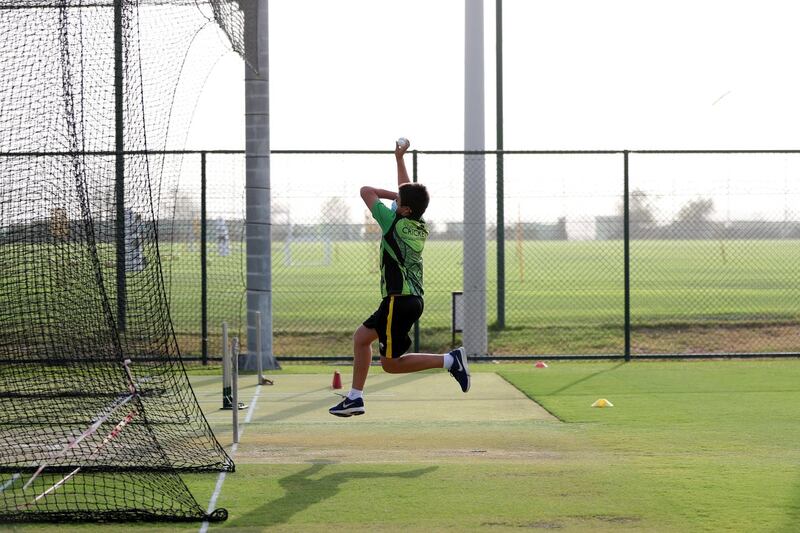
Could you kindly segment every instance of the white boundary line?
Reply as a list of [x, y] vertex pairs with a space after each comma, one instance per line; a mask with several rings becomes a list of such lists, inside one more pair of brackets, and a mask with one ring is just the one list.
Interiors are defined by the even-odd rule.
[[[219, 475], [212, 495], [208, 504], [207, 513], [210, 514], [215, 510], [216, 503], [221, 491], [227, 472], [222, 471]], [[248, 409], [246, 417], [244, 421], [245, 424], [250, 423], [261, 391], [262, 385], [258, 384]], [[207, 520], [202, 523], [198, 533], [206, 533], [209, 528], [210, 524]], [[238, 448], [238, 443], [234, 443], [231, 448], [229, 456], [233, 459]], [[240, 439], [244, 432], [244, 428], [240, 428], [239, 435]]]

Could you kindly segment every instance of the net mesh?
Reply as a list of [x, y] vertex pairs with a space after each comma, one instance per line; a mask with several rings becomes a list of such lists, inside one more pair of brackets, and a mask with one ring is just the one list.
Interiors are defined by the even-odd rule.
[[170, 519], [224, 518], [224, 510], [208, 517], [182, 482], [181, 471], [232, 471], [234, 465], [215, 438], [200, 409], [182, 365], [170, 317], [159, 254], [158, 234], [174, 219], [170, 203], [159, 199], [177, 178], [181, 163], [148, 152], [182, 147], [196, 97], [216, 57], [232, 48], [243, 51], [243, 20], [236, 2], [214, 1], [0, 0], [0, 321], [0, 521]]

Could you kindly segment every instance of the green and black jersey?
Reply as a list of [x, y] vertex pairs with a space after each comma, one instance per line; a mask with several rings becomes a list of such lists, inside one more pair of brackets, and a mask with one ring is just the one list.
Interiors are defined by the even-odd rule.
[[415, 220], [399, 216], [380, 201], [376, 201], [371, 210], [373, 217], [378, 223], [382, 231], [382, 236], [380, 248], [381, 288], [382, 298], [391, 294], [423, 296], [423, 269], [422, 252], [429, 233], [424, 220]]

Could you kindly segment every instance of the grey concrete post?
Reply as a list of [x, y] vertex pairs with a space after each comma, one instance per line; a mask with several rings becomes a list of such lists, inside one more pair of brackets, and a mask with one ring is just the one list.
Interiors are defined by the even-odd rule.
[[[240, 362], [243, 370], [256, 370], [258, 356], [264, 368], [273, 369], [280, 368], [273, 354], [272, 331], [271, 229], [270, 155], [269, 120], [268, 0], [239, 0], [245, 17], [245, 59], [246, 195], [247, 292], [247, 353]], [[257, 327], [256, 312], [261, 312], [261, 354], [256, 354]]]
[[[463, 257], [463, 293], [464, 311], [463, 342], [468, 355], [487, 355], [488, 349], [486, 294], [486, 250], [485, 155], [466, 154], [464, 161], [464, 234]], [[466, 0], [465, 27], [465, 150], [485, 151], [484, 57], [483, 18], [483, 0]]]

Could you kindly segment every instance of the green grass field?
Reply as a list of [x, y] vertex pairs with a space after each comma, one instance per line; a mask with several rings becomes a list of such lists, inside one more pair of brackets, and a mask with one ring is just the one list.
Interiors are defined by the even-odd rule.
[[[694, 531], [791, 532], [800, 530], [800, 420], [796, 414], [800, 398], [800, 360], [602, 363], [554, 362], [545, 370], [529, 364], [473, 365], [473, 389], [465, 396], [444, 371], [391, 376], [374, 367], [367, 386], [366, 415], [342, 420], [325, 412], [337, 399], [329, 390], [333, 367], [292, 366], [270, 374], [276, 385], [262, 388], [235, 456], [237, 470], [226, 478], [217, 504], [229, 509], [229, 521], [211, 525], [211, 530], [320, 532], [335, 531], [517, 531], [521, 530], [690, 532]], [[230, 411], [220, 411], [220, 376], [207, 370], [191, 377], [200, 401], [222, 444], [231, 449]], [[185, 476], [201, 505], [206, 506], [216, 481], [215, 474]], [[125, 524], [126, 529], [148, 531], [198, 531], [200, 524]], [[252, 374], [241, 378], [242, 399], [251, 404], [256, 390]], [[120, 526], [61, 526], [58, 531], [118, 531]], [[56, 526], [31, 525], [13, 528], [21, 532], [56, 532]], [[613, 409], [590, 408], [591, 402], [602, 397], [614, 403]]]
[[[631, 247], [631, 295], [634, 353], [799, 352], [800, 288], [796, 283], [800, 249], [796, 241], [633, 241]], [[497, 354], [617, 354], [623, 351], [624, 291], [623, 250], [621, 241], [525, 241], [506, 244], [506, 328], [490, 330], [490, 352]], [[273, 247], [273, 280], [274, 346], [276, 355], [339, 355], [351, 353], [351, 333], [377, 306], [379, 298], [376, 245], [372, 242], [333, 242], [330, 264], [325, 264], [323, 246], [318, 243], [293, 243], [293, 264], [286, 264], [282, 242]], [[446, 241], [429, 241], [425, 253], [426, 308], [421, 323], [421, 349], [440, 352], [451, 344], [451, 292], [462, 289], [461, 243]], [[179, 244], [164, 254], [165, 274], [171, 288], [172, 315], [184, 353], [197, 354], [199, 347], [199, 258]], [[244, 287], [242, 246], [234, 244], [231, 256], [221, 257], [209, 247], [209, 319], [212, 335], [218, 336], [223, 319], [243, 335]], [[490, 325], [497, 321], [495, 242], [487, 243], [488, 281], [487, 314]]]

